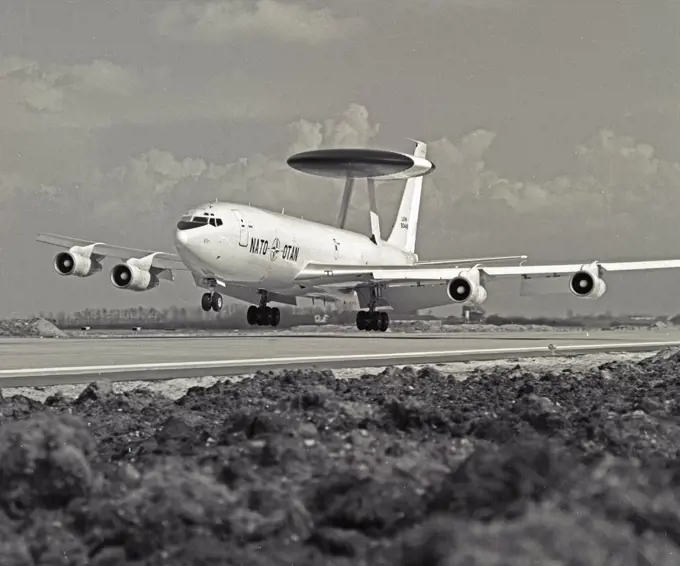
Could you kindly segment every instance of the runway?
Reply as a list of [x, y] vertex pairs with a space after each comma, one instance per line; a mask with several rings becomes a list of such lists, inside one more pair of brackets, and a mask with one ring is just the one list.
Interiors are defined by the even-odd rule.
[[211, 375], [223, 376], [286, 368], [318, 368], [331, 369], [498, 359], [603, 352], [655, 351], [663, 348], [680, 346], [680, 330], [643, 331], [626, 332], [599, 331], [470, 333], [462, 334], [369, 334], [363, 333], [341, 334], [236, 334], [223, 336], [98, 338], [38, 339], [22, 339], [12, 338], [0, 340], [0, 387], [48, 385], [83, 383], [102, 378], [117, 381], [162, 379]]

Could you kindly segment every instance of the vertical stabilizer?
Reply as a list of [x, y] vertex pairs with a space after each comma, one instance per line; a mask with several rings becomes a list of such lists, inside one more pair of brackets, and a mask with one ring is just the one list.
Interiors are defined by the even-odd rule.
[[[410, 253], [415, 253], [416, 238], [423, 180], [423, 176], [407, 179], [405, 188], [394, 225], [387, 241], [387, 243]], [[425, 158], [427, 151], [427, 143], [416, 141], [416, 148], [413, 154], [416, 157], [420, 157]]]

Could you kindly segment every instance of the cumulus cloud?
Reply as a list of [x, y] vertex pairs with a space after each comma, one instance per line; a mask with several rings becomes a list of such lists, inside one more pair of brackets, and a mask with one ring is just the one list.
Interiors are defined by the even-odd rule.
[[420, 10], [427, 8], [433, 8], [437, 10], [446, 10], [455, 8], [485, 10], [500, 9], [510, 9], [515, 10], [522, 7], [532, 7], [531, 0], [421, 0], [416, 4], [411, 5], [409, 4], [399, 5], [394, 8], [399, 9], [410, 9], [414, 7]]
[[638, 142], [629, 136], [619, 136], [609, 129], [604, 129], [584, 144], [576, 148], [578, 162], [583, 174], [597, 179], [603, 189], [609, 192], [611, 198], [631, 204], [648, 199], [653, 195], [658, 196], [672, 197], [680, 186], [680, 164], [665, 161], [656, 157], [655, 150], [650, 144]]
[[[288, 125], [289, 139], [280, 152], [273, 155], [258, 154], [229, 163], [212, 163], [197, 157], [178, 158], [169, 151], [156, 148], [144, 152], [102, 175], [84, 191], [79, 201], [81, 206], [92, 207], [88, 214], [105, 217], [141, 218], [149, 214], [166, 214], [166, 219], [173, 219], [187, 208], [216, 198], [241, 202], [278, 210], [285, 207], [288, 213], [324, 221], [333, 221], [338, 209], [328, 205], [329, 200], [340, 199], [341, 181], [305, 175], [295, 171], [286, 165], [286, 160], [292, 153], [318, 147], [369, 146], [380, 127], [370, 123], [367, 108], [354, 103], [338, 117], [320, 122], [313, 122], [302, 119]], [[353, 207], [364, 206], [366, 196], [358, 190]]]
[[303, 3], [279, 0], [235, 0], [203, 2], [199, 3], [186, 0], [181, 0], [166, 3], [160, 11], [155, 14], [153, 24], [158, 34], [177, 40], [207, 42], [223, 42], [245, 37], [250, 38], [264, 36], [282, 41], [318, 45], [339, 40], [364, 29], [363, 20], [356, 18], [340, 18], [328, 9], [313, 9]]
[[96, 60], [86, 64], [74, 65], [41, 65], [34, 61], [24, 58], [0, 56], [0, 104], [4, 110], [0, 128], [23, 129], [66, 127], [78, 127], [110, 124], [111, 113], [108, 109], [136, 92], [140, 84], [140, 79], [136, 72], [105, 60]]
[[[67, 190], [54, 190], [48, 179], [41, 179], [40, 191], [46, 191], [54, 201], [89, 208], [88, 215], [100, 219], [144, 217], [151, 213], [164, 214], [170, 219], [200, 202], [218, 199], [242, 202], [277, 210], [285, 207], [287, 212], [325, 222], [333, 222], [338, 209], [328, 203], [339, 201], [343, 182], [301, 174], [288, 167], [285, 160], [293, 153], [321, 147], [371, 146], [380, 128], [370, 120], [368, 111], [363, 105], [353, 104], [335, 118], [319, 121], [299, 119], [287, 127], [288, 140], [275, 155], [257, 154], [228, 163], [210, 162], [198, 156], [180, 158], [161, 148], [150, 149], [105, 172], [95, 170]], [[508, 211], [511, 215], [543, 214], [545, 218], [578, 218], [582, 225], [598, 226], [603, 214], [629, 216], [642, 204], [665, 215], [680, 213], [680, 164], [658, 159], [652, 146], [606, 130], [600, 131], [576, 148], [570, 173], [552, 178], [524, 180], [507, 178], [489, 167], [484, 158], [496, 139], [496, 133], [477, 129], [456, 142], [443, 138], [429, 142], [429, 155], [437, 165], [436, 171], [427, 178], [422, 212], [434, 234], [448, 231], [452, 217], [464, 222], [475, 215], [466, 215], [465, 210]], [[366, 228], [366, 196], [362, 186], [356, 192], [350, 222], [355, 229]], [[388, 217], [395, 209], [401, 191], [395, 186], [394, 190], [379, 191], [379, 199]], [[3, 193], [15, 194], [22, 178], [10, 175], [4, 179]]]
[[269, 91], [244, 71], [236, 69], [221, 73], [196, 84], [183, 82], [165, 67], [152, 68], [139, 71], [101, 59], [74, 65], [42, 64], [30, 59], [0, 56], [0, 131], [26, 131], [43, 132], [59, 128], [72, 130], [103, 128], [128, 124], [146, 124], [209, 119], [213, 120], [279, 118], [296, 105], [295, 101], [284, 99]]
[[471, 196], [477, 199], [502, 201], [519, 213], [558, 209], [563, 214], [581, 209], [595, 209], [609, 213], [632, 211], [635, 206], [643, 202], [651, 206], [665, 206], [677, 200], [677, 194], [680, 189], [680, 164], [662, 160], [656, 157], [654, 148], [650, 144], [639, 142], [628, 136], [619, 135], [608, 129], [602, 129], [575, 149], [573, 162], [569, 165], [570, 173], [549, 179], [528, 181], [507, 179], [488, 167], [483, 158], [497, 136], [493, 132], [478, 130], [465, 136], [456, 144], [445, 138], [432, 143], [430, 154], [437, 164], [437, 174], [430, 180], [441, 196], [445, 196], [448, 202], [454, 202], [464, 196]]
[[360, 147], [368, 145], [379, 132], [379, 125], [370, 125], [368, 111], [364, 106], [352, 103], [339, 119], [328, 119], [323, 124], [319, 122], [311, 122], [305, 119], [301, 119], [287, 126], [293, 140], [288, 148], [289, 154], [323, 147]]

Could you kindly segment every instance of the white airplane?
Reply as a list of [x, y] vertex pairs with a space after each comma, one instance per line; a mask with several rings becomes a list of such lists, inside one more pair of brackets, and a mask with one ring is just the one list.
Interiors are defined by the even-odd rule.
[[[102, 270], [102, 260], [107, 257], [123, 260], [111, 269], [110, 279], [115, 288], [139, 292], [157, 288], [161, 279], [173, 281], [173, 271], [189, 271], [198, 287], [206, 289], [200, 302], [204, 311], [219, 311], [223, 304], [222, 294], [251, 303], [246, 315], [249, 325], [279, 325], [280, 309], [267, 305], [271, 302], [296, 306], [298, 297], [321, 298], [328, 301], [358, 300], [361, 309], [356, 316], [357, 329], [386, 331], [390, 320], [385, 308], [408, 312], [447, 304], [478, 305], [486, 302], [488, 282], [501, 278], [519, 278], [523, 285], [535, 279], [559, 284], [559, 291], [587, 299], [599, 299], [608, 289], [602, 276], [608, 272], [680, 268], [680, 260], [617, 262], [524, 266], [525, 256], [513, 256], [421, 261], [415, 251], [423, 177], [436, 168], [426, 157], [427, 144], [418, 141], [413, 155], [383, 150], [353, 149], [315, 150], [293, 155], [287, 163], [301, 172], [346, 179], [345, 188], [335, 227], [241, 204], [222, 202], [201, 205], [180, 217], [175, 233], [176, 254], [127, 248], [53, 234], [38, 234], [37, 241], [65, 248], [54, 257], [54, 270], [64, 276], [88, 277]], [[375, 181], [406, 180], [396, 220], [387, 239], [382, 238], [375, 197]], [[356, 178], [367, 178], [371, 236], [345, 230], [345, 220]], [[498, 265], [509, 260], [519, 261], [517, 265]]]

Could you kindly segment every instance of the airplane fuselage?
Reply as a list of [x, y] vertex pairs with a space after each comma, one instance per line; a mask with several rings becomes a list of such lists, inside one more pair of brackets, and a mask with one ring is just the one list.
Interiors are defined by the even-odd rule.
[[199, 207], [187, 213], [178, 223], [175, 235], [175, 246], [183, 262], [194, 271], [201, 273], [207, 278], [215, 277], [231, 283], [281, 292], [298, 288], [293, 279], [307, 263], [374, 265], [411, 265], [417, 260], [417, 256], [382, 242], [376, 245], [368, 236], [316, 222], [239, 204], [225, 203], [214, 203]]

